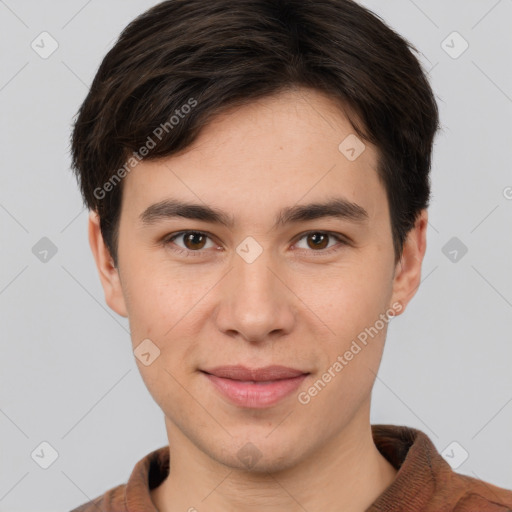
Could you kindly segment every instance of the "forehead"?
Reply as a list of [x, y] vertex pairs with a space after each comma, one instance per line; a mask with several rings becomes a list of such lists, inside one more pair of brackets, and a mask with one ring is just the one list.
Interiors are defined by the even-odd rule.
[[337, 104], [321, 93], [306, 88], [263, 98], [241, 107], [231, 108], [213, 118], [202, 130], [194, 143], [178, 154], [163, 159], [142, 161], [127, 176], [123, 185], [123, 205], [140, 213], [150, 205], [171, 197], [196, 203], [203, 202], [220, 206], [225, 210], [247, 213], [276, 211], [300, 202], [317, 202], [329, 195], [343, 196], [354, 203], [364, 203], [371, 216], [375, 214], [378, 201], [385, 201], [385, 194], [377, 175], [377, 150], [372, 146], [356, 137], [354, 129]]

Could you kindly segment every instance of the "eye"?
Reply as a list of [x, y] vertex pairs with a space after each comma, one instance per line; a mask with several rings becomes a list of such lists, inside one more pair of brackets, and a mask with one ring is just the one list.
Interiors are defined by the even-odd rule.
[[[344, 245], [348, 245], [348, 242], [340, 235], [334, 233], [319, 231], [310, 231], [310, 232], [303, 234], [299, 240], [299, 242], [304, 239], [306, 239], [306, 249], [313, 249], [313, 251], [307, 251], [309, 252], [330, 253], [337, 250]], [[330, 246], [328, 245], [329, 238], [330, 238], [339, 243]]]
[[[201, 250], [213, 247], [215, 247], [208, 234], [198, 231], [184, 231], [165, 238], [163, 241], [164, 245], [169, 246], [174, 251], [180, 254], [197, 255], [193, 253], [201, 253]], [[185, 246], [183, 247], [176, 244], [175, 240], [181, 240]], [[206, 240], [210, 238], [210, 246], [207, 247]]]

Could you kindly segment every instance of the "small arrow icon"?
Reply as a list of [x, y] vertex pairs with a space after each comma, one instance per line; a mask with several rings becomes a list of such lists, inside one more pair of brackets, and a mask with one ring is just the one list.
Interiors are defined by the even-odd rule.
[[457, 441], [453, 441], [441, 452], [442, 456], [448, 463], [452, 468], [452, 469], [456, 469], [464, 463], [468, 458], [469, 454]]
[[46, 441], [43, 441], [32, 451], [30, 455], [32, 459], [39, 467], [43, 469], [47, 469], [58, 459], [59, 455], [55, 448], [51, 444]]
[[58, 48], [59, 44], [55, 38], [51, 34], [46, 31], [43, 31], [33, 39], [30, 45], [33, 50], [43, 59], [49, 58]]
[[468, 247], [457, 237], [452, 237], [441, 249], [444, 255], [453, 263], [457, 263], [462, 260], [468, 251]]
[[249, 236], [244, 239], [236, 248], [236, 252], [249, 264], [256, 260], [263, 251], [263, 249], [254, 238]]
[[339, 151], [350, 161], [355, 161], [364, 151], [366, 146], [364, 144], [355, 134], [349, 134], [338, 146]]
[[47, 237], [42, 237], [32, 248], [32, 252], [42, 263], [46, 263], [50, 261], [54, 257], [58, 250], [54, 243]]
[[441, 47], [445, 53], [453, 59], [457, 59], [468, 49], [469, 45], [468, 41], [457, 31], [452, 31], [441, 43]]
[[262, 454], [258, 448], [252, 443], [248, 442], [239, 450], [237, 455], [239, 459], [247, 468], [251, 469], [259, 460], [262, 456]]
[[158, 346], [153, 342], [149, 339], [145, 339], [135, 348], [134, 353], [135, 356], [143, 365], [147, 366], [151, 365], [160, 355], [160, 350]]

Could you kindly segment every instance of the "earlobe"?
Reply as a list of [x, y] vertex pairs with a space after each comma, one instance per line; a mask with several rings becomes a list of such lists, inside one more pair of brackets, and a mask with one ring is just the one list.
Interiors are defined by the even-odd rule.
[[396, 265], [393, 283], [393, 291], [391, 303], [398, 302], [402, 305], [401, 314], [404, 311], [407, 305], [415, 294], [421, 282], [421, 276], [422, 264], [426, 249], [426, 235], [428, 223], [428, 213], [425, 208], [418, 216], [414, 226], [409, 233], [405, 242], [401, 259]]
[[126, 317], [128, 316], [124, 297], [118, 270], [115, 266], [109, 250], [106, 245], [103, 238], [100, 227], [100, 220], [97, 212], [91, 211], [89, 216], [88, 227], [88, 231], [89, 243], [95, 260], [106, 301], [109, 307], [121, 316]]

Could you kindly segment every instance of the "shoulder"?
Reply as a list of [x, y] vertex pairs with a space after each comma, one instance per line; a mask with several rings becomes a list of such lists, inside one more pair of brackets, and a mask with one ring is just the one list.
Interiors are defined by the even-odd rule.
[[116, 486], [107, 491], [103, 494], [87, 502], [72, 510], [71, 512], [126, 512], [129, 510], [148, 510], [156, 512], [151, 497], [151, 489], [159, 486], [169, 473], [169, 446], [164, 446], [151, 452], [138, 461], [132, 471], [127, 483]]
[[401, 511], [444, 512], [512, 512], [512, 491], [473, 477], [456, 472], [439, 452], [427, 434], [415, 428], [395, 425], [372, 425], [372, 431], [377, 448], [398, 471], [394, 481], [374, 503], [368, 512], [381, 512], [385, 510]]
[[472, 512], [476, 510], [480, 512], [512, 512], [512, 491], [466, 475], [455, 473], [455, 477], [462, 485], [464, 492], [457, 501], [454, 508], [454, 512]]
[[126, 484], [121, 484], [107, 491], [103, 494], [87, 502], [72, 510], [71, 512], [97, 512], [100, 510], [103, 512], [127, 512], [125, 494]]

